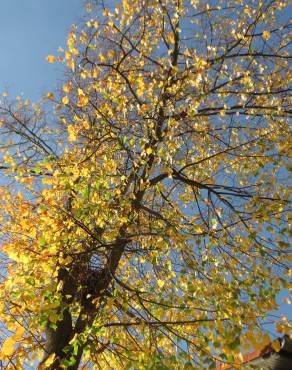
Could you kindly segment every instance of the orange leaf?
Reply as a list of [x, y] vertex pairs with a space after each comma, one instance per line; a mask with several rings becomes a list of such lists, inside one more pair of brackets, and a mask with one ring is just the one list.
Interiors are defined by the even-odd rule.
[[55, 61], [55, 57], [52, 55], [48, 55], [46, 59], [48, 63], [54, 63]]

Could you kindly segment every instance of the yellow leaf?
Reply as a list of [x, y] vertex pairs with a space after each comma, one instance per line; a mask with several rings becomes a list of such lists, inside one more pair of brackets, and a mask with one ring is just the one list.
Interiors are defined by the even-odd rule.
[[150, 148], [148, 148], [145, 150], [147, 155], [151, 154], [153, 151], [153, 149], [149, 147]]
[[62, 98], [62, 103], [65, 105], [67, 105], [69, 102], [68, 96], [67, 95]]
[[50, 355], [47, 359], [44, 364], [45, 368], [46, 368], [53, 364], [54, 361], [56, 356], [54, 352], [53, 354]]
[[25, 331], [25, 329], [21, 326], [19, 326], [16, 331], [14, 335], [13, 336], [14, 340], [16, 341], [20, 339], [23, 335]]
[[168, 41], [173, 44], [175, 43], [175, 38], [173, 32], [169, 32], [167, 35]]
[[113, 58], [115, 55], [115, 54], [114, 50], [109, 50], [107, 54], [109, 58]]
[[277, 352], [279, 352], [281, 349], [281, 344], [280, 340], [276, 339], [278, 340], [273, 341], [271, 344], [273, 349]]
[[70, 141], [76, 141], [78, 137], [76, 131], [75, 133], [74, 126], [72, 125], [68, 125], [68, 129], [67, 127], [69, 138], [68, 136], [69, 140]]
[[46, 167], [48, 170], [48, 171], [52, 172], [53, 171], [53, 167], [51, 163], [47, 163], [46, 166]]
[[14, 351], [15, 339], [12, 337], [8, 337], [4, 342], [2, 348], [1, 353], [6, 356], [10, 356], [12, 355]]
[[124, 9], [126, 12], [130, 10], [130, 6], [128, 2], [128, 0], [124, 0], [122, 1]]
[[73, 59], [69, 59], [67, 63], [68, 66], [74, 73], [75, 69], [75, 63]]
[[265, 333], [262, 338], [262, 342], [263, 346], [269, 345], [271, 341], [270, 336], [266, 333]]
[[268, 40], [270, 37], [270, 32], [268, 31], [263, 31], [262, 36], [262, 37], [264, 40]]
[[55, 57], [52, 55], [48, 55], [46, 59], [48, 63], [54, 63], [55, 61]]
[[99, 59], [101, 63], [105, 62], [106, 60], [106, 59], [102, 53], [99, 53]]
[[285, 297], [284, 299], [283, 297], [283, 302], [290, 305], [291, 303], [290, 299], [288, 298], [290, 297]]
[[159, 287], [160, 288], [164, 288], [162, 287], [166, 284], [165, 283], [163, 280], [159, 279], [158, 278], [157, 283]]
[[63, 86], [63, 91], [68, 94], [69, 92], [70, 94], [71, 88], [71, 83], [68, 83]]
[[244, 358], [242, 354], [243, 353], [238, 353], [236, 356], [236, 358], [239, 362], [241, 365], [244, 361]]
[[63, 265], [67, 265], [71, 263], [73, 260], [74, 259], [70, 256], [67, 256], [67, 257], [60, 260], [60, 264], [61, 262]]
[[60, 281], [57, 286], [57, 290], [56, 288], [57, 292], [58, 292], [62, 291], [64, 283], [63, 281]]
[[60, 318], [58, 314], [54, 311], [52, 311], [51, 313], [50, 311], [49, 318], [50, 322], [55, 324], [56, 323], [58, 322]]
[[52, 92], [48, 92], [46, 96], [46, 98], [50, 100], [54, 99], [54, 94]]
[[78, 91], [78, 106], [83, 107], [81, 106], [85, 106], [88, 102], [89, 101], [88, 97], [84, 94], [83, 90], [79, 88]]

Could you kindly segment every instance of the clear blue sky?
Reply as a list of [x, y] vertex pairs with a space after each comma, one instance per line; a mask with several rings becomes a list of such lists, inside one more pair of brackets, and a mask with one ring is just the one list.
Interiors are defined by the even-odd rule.
[[12, 96], [18, 95], [23, 93], [25, 97], [37, 101], [47, 90], [53, 90], [59, 77], [61, 77], [61, 64], [48, 64], [45, 57], [49, 54], [55, 54], [59, 46], [64, 46], [66, 41], [66, 36], [70, 27], [74, 23], [78, 23], [84, 13], [82, 4], [84, 0], [0, 0], [0, 91], [8, 89]]

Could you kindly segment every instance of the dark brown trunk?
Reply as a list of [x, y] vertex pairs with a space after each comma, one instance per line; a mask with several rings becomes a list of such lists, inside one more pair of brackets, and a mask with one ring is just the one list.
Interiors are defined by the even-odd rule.
[[[86, 299], [86, 293], [81, 303], [82, 310], [73, 328], [72, 318], [68, 308], [63, 311], [62, 319], [56, 323], [57, 327], [53, 329], [48, 326], [46, 330], [46, 342], [44, 350], [45, 352], [40, 368], [44, 368], [44, 364], [50, 355], [55, 354], [55, 362], [44, 369], [51, 370], [61, 369], [60, 365], [62, 361], [74, 358], [75, 362], [67, 367], [67, 370], [77, 370], [82, 357], [84, 347], [80, 346], [77, 353], [74, 356], [74, 349], [69, 343], [75, 334], [83, 332], [86, 326], [90, 326], [98, 313], [98, 309], [92, 303], [92, 299], [97, 298], [103, 298], [106, 294], [106, 290], [112, 280], [125, 247], [127, 240], [117, 240], [112, 250], [109, 255], [107, 266], [96, 275], [96, 282], [95, 289], [90, 291], [91, 299]], [[69, 305], [75, 294], [77, 288], [74, 283], [74, 279], [67, 270], [61, 268], [58, 279], [63, 282], [63, 287], [62, 294], [64, 298], [64, 303]], [[66, 298], [66, 294], [72, 296], [72, 298]]]

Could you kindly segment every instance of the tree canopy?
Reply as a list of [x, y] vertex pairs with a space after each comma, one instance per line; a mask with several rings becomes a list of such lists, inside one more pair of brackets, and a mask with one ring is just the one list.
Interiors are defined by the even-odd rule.
[[291, 288], [291, 250], [288, 243], [289, 180], [290, 119], [292, 114], [289, 73], [291, 23], [286, 20], [288, 1], [246, 0], [184, 0], [142, 0], [98, 1], [86, 4], [87, 15], [82, 24], [73, 27], [67, 39], [67, 48], [47, 57], [49, 63], [60, 62], [64, 64], [64, 79], [59, 91], [49, 92], [38, 105], [18, 97], [14, 102], [4, 95], [0, 106], [1, 138], [1, 197], [0, 218], [1, 246], [0, 317], [3, 366], [8, 369], [36, 368], [43, 369], [191, 369], [214, 368], [216, 362], [241, 364], [241, 352], [268, 344], [272, 338], [264, 324], [274, 319], [278, 333], [292, 333], [287, 317], [275, 318], [268, 314], [277, 308], [276, 296], [285, 288]]

